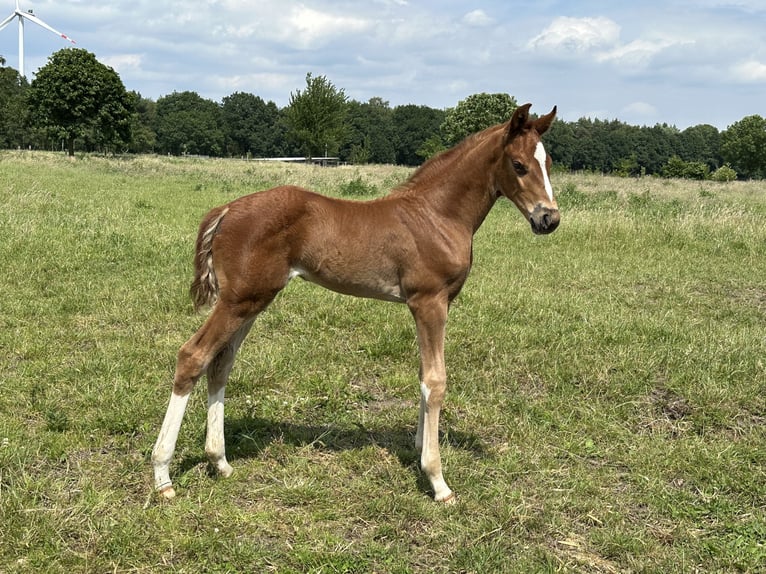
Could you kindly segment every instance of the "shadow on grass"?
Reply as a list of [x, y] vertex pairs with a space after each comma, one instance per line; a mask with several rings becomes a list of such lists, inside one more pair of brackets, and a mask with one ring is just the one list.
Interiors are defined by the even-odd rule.
[[[402, 466], [411, 469], [416, 478], [418, 490], [431, 494], [430, 484], [419, 468], [419, 454], [414, 445], [415, 425], [365, 428], [361, 425], [347, 426], [328, 424], [307, 424], [275, 421], [262, 418], [244, 417], [226, 421], [225, 433], [227, 458], [231, 464], [237, 460], [259, 457], [273, 442], [301, 447], [310, 446], [320, 450], [335, 451], [348, 451], [372, 445], [384, 448], [396, 456]], [[450, 429], [439, 438], [442, 445], [448, 444], [453, 448], [464, 450], [476, 457], [486, 456], [486, 452], [477, 434]], [[179, 461], [181, 471], [185, 472], [205, 461], [204, 456], [188, 456]], [[215, 472], [210, 468], [211, 476]]]

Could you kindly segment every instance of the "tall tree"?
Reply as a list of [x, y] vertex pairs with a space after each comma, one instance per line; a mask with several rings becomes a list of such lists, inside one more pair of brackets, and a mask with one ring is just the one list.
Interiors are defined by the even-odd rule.
[[336, 88], [325, 76], [314, 77], [309, 72], [306, 77], [306, 87], [304, 91], [298, 90], [294, 93], [291, 92], [289, 105], [286, 110], [286, 118], [290, 137], [294, 140], [306, 157], [315, 157], [327, 154], [337, 154], [345, 132], [344, 120], [347, 100], [344, 90]]
[[222, 129], [221, 108], [216, 102], [203, 98], [194, 91], [178, 92], [159, 98], [156, 104], [156, 123], [157, 143], [159, 151], [176, 155], [185, 154], [194, 154], [222, 156], [224, 148], [224, 134]]
[[563, 166], [567, 168], [571, 168], [573, 161], [573, 157], [575, 145], [574, 124], [556, 119], [551, 126], [545, 137], [545, 148], [552, 159], [555, 165]]
[[135, 111], [132, 118], [132, 136], [129, 149], [132, 153], [149, 153], [154, 151], [156, 144], [156, 135], [155, 131], [156, 119], [156, 104], [152, 99], [143, 98], [138, 92], [129, 92], [135, 103]]
[[580, 118], [572, 127], [574, 146], [571, 153], [571, 169], [604, 172], [608, 172], [610, 163], [608, 151], [608, 145], [604, 136], [605, 132], [604, 126], [605, 122], [588, 118]]
[[445, 114], [444, 110], [409, 104], [395, 107], [392, 114], [392, 121], [394, 126], [396, 155], [396, 164], [414, 166], [419, 165], [425, 158], [417, 152], [424, 149], [427, 141], [432, 148], [438, 148], [440, 143], [440, 127], [444, 120]]
[[729, 163], [737, 172], [745, 177], [756, 178], [766, 177], [766, 119], [757, 114], [746, 117], [728, 127], [721, 135], [721, 154], [724, 160]]
[[0, 147], [8, 148], [21, 146], [25, 144], [23, 120], [25, 112], [25, 104], [24, 100], [26, 92], [29, 86], [25, 78], [19, 74], [17, 70], [4, 66], [5, 62], [4, 58], [0, 57]]
[[271, 102], [266, 103], [263, 99], [250, 93], [237, 92], [223, 98], [221, 107], [223, 126], [227, 142], [228, 152], [234, 155], [250, 154], [256, 157], [267, 157], [281, 154], [282, 126], [278, 109], [275, 103]]
[[679, 156], [684, 160], [688, 162], [704, 162], [711, 170], [715, 170], [723, 164], [720, 154], [721, 136], [717, 128], [711, 125], [704, 124], [690, 127], [682, 131], [679, 135], [678, 140], [679, 144], [678, 151]]
[[340, 150], [340, 158], [355, 163], [368, 163], [391, 164], [396, 162], [396, 154], [394, 144], [394, 128], [391, 109], [388, 102], [376, 96], [365, 103], [353, 101], [347, 102], [346, 125], [346, 138]]
[[32, 124], [45, 129], [54, 137], [61, 138], [65, 141], [69, 155], [73, 155], [75, 139], [87, 137], [97, 146], [104, 150], [126, 145], [130, 140], [132, 102], [118, 74], [111, 68], [100, 63], [93, 54], [83, 49], [66, 48], [54, 53], [49, 59], [47, 64], [40, 69], [30, 87], [27, 100]]
[[458, 143], [467, 136], [491, 126], [509, 120], [518, 105], [515, 98], [507, 94], [501, 93], [490, 94], [486, 93], [481, 93], [472, 95], [461, 101], [453, 108], [448, 109], [441, 129], [445, 142], [450, 146]]

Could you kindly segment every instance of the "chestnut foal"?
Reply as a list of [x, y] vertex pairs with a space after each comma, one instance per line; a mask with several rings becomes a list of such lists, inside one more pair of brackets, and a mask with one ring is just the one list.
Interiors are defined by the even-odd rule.
[[480, 132], [424, 164], [403, 184], [381, 199], [363, 202], [329, 198], [294, 186], [283, 186], [242, 197], [210, 211], [202, 220], [196, 244], [195, 273], [191, 294], [196, 308], [209, 304], [213, 309], [200, 329], [180, 348], [169, 405], [152, 456], [156, 489], [167, 499], [176, 496], [168, 472], [190, 393], [201, 376], [207, 374], [208, 396], [206, 455], [224, 478], [234, 472], [224, 454], [224, 391], [235, 356], [256, 317], [295, 276], [344, 294], [406, 303], [415, 319], [420, 356], [420, 412], [415, 442], [436, 501], [454, 502], [454, 494], [443, 479], [438, 438], [439, 415], [446, 391], [444, 344], [448, 306], [463, 286], [471, 267], [473, 236], [500, 195], [511, 200], [529, 222], [535, 234], [554, 232], [560, 220], [549, 177], [550, 161], [539, 138], [553, 122], [557, 109], [533, 121], [529, 116], [530, 103], [517, 108], [509, 121]]

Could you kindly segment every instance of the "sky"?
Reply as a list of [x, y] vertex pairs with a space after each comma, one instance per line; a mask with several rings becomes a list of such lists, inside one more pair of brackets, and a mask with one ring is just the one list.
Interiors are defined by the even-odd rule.
[[[234, 92], [250, 92], [281, 107], [289, 104], [291, 94], [306, 87], [306, 74], [323, 75], [350, 98], [363, 102], [379, 96], [392, 106], [414, 104], [447, 109], [475, 92], [508, 93], [520, 103], [532, 102], [533, 112], [546, 113], [557, 104], [560, 118], [570, 122], [582, 118], [616, 119], [634, 125], [672, 124], [680, 128], [709, 123], [721, 130], [748, 115], [766, 116], [766, 0], [650, 0], [636, 1], [492, 0], [469, 2], [450, 0], [197, 0], [20, 0], [20, 7], [76, 41], [76, 46], [94, 53], [99, 61], [117, 70], [126, 88], [154, 100], [174, 92], [189, 90], [218, 102]], [[33, 23], [25, 24], [25, 69], [30, 80], [51, 54], [71, 44]], [[7, 65], [18, 69], [18, 26], [14, 21], [0, 32], [0, 53]], [[0, 21], [13, 12], [16, 0], [0, 0]]]

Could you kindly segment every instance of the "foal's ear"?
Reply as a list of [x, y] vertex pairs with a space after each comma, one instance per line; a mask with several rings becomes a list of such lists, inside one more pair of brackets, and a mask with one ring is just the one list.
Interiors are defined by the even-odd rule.
[[557, 110], [555, 105], [550, 113], [537, 119], [533, 122], [533, 126], [540, 136], [547, 131], [555, 118]]
[[521, 106], [517, 107], [512, 116], [506, 136], [506, 142], [508, 142], [522, 132], [525, 128], [529, 119], [529, 110], [532, 104], [528, 103]]

